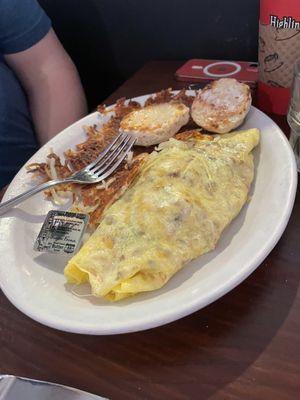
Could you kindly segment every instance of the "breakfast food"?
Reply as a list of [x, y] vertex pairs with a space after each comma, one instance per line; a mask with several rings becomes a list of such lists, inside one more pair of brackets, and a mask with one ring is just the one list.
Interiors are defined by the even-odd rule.
[[191, 111], [191, 115], [195, 123], [208, 131], [221, 134], [229, 132], [237, 127], [242, 123], [250, 108], [251, 102], [251, 94], [249, 86], [239, 82], [235, 79], [229, 78], [223, 78], [210, 83], [203, 89], [199, 91], [192, 105]]
[[129, 134], [137, 139], [136, 144], [142, 146], [149, 146], [160, 143], [167, 140], [180, 130], [182, 126], [186, 125], [189, 120], [189, 108], [182, 103], [172, 102], [164, 102], [166, 103], [152, 104], [137, 110], [132, 111], [123, 118], [120, 124], [120, 132]]
[[254, 172], [252, 150], [259, 142], [259, 132], [256, 128], [213, 137], [194, 131], [188, 133], [185, 137], [181, 134], [160, 145], [158, 149], [145, 157], [138, 174], [133, 183], [118, 200], [105, 211], [98, 227], [81, 249], [69, 262], [65, 269], [65, 274], [69, 282], [79, 284], [85, 282], [90, 283], [93, 294], [114, 301], [142, 292], [154, 290], [161, 287], [187, 262], [215, 248], [223, 229], [237, 216], [247, 199]]
[[[206, 117], [205, 129], [213, 125], [223, 132], [241, 117], [241, 110], [245, 114], [250, 105], [245, 101], [247, 92], [243, 85], [231, 79], [223, 79], [204, 88], [196, 99], [182, 91], [175, 93], [168, 89], [149, 97], [143, 105], [135, 101], [121, 99], [112, 107], [99, 106], [97, 111], [105, 117], [105, 123], [86, 127], [87, 140], [64, 152], [64, 162], [52, 149], [45, 163], [35, 163], [28, 166], [28, 171], [46, 180], [67, 177], [91, 163], [120, 131], [134, 135], [138, 138], [138, 144], [146, 146], [159, 143], [158, 147], [135, 147], [128, 157], [108, 179], [97, 184], [89, 185], [62, 184], [46, 192], [48, 197], [58, 203], [62, 197], [71, 197], [71, 211], [89, 214], [90, 237], [77, 254], [70, 260], [65, 269], [65, 275], [70, 283], [90, 282], [93, 295], [116, 301], [135, 294], [160, 288], [187, 262], [214, 248], [223, 230], [240, 211], [247, 198], [254, 171], [251, 151], [259, 143], [259, 133], [257, 129], [221, 135], [203, 134], [189, 117], [191, 106], [193, 118], [199, 111], [199, 102], [203, 105], [201, 117]], [[213, 111], [217, 119], [213, 120]]]
[[[135, 110], [139, 110], [143, 108], [138, 102], [121, 98], [111, 108], [104, 105], [98, 107], [99, 114], [104, 117], [110, 115], [104, 124], [88, 126], [83, 127], [88, 138], [82, 143], [77, 144], [74, 149], [70, 149], [64, 152], [64, 162], [52, 149], [45, 162], [37, 163], [33, 163], [27, 166], [27, 171], [40, 180], [45, 181], [60, 178], [66, 178], [76, 171], [80, 170], [93, 161], [99, 154], [115, 137], [118, 133], [122, 119], [128, 114]], [[58, 205], [64, 204], [66, 200], [71, 199], [72, 203], [71, 211], [85, 213], [89, 214], [89, 227], [94, 230], [99, 223], [103, 213], [108, 206], [118, 199], [134, 180], [144, 160], [145, 155], [139, 148], [135, 147], [126, 160], [119, 167], [114, 174], [105, 181], [95, 185], [82, 185], [66, 184], [60, 185], [45, 192], [47, 199], [53, 201]], [[194, 96], [188, 95], [184, 89], [174, 94], [171, 89], [167, 89], [150, 96], [146, 101], [144, 107], [165, 103], [171, 103], [182, 104], [189, 108], [194, 100]], [[149, 149], [143, 149], [143, 151], [149, 151]]]

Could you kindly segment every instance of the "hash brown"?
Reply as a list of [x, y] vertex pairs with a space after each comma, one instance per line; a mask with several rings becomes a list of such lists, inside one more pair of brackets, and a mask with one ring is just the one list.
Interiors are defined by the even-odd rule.
[[[58, 155], [51, 151], [47, 157], [47, 162], [41, 163], [34, 163], [27, 166], [27, 171], [38, 177], [44, 181], [54, 179], [53, 172], [60, 178], [65, 178], [71, 175], [75, 172], [83, 168], [94, 160], [98, 155], [115, 137], [118, 133], [121, 120], [129, 113], [142, 107], [138, 102], [121, 98], [116, 103], [113, 107], [107, 107], [104, 105], [98, 106], [98, 112], [103, 115], [108, 114], [112, 114], [108, 122], [99, 127], [95, 125], [83, 127], [88, 138], [83, 142], [76, 145], [74, 149], [70, 149], [64, 152], [64, 162]], [[130, 185], [138, 174], [141, 166], [147, 155], [145, 151], [149, 152], [153, 150], [153, 146], [147, 149], [136, 147], [131, 155], [132, 159], [122, 163], [110, 179], [102, 184], [89, 185], [65, 184], [57, 186], [57, 189], [52, 189], [45, 192], [48, 199], [54, 199], [54, 194], [63, 195], [68, 191], [72, 196], [73, 206], [73, 210], [84, 212], [90, 214], [90, 224], [94, 226], [100, 223], [102, 215], [106, 208], [119, 198]], [[172, 93], [171, 89], [167, 89], [156, 94], [147, 99], [145, 106], [169, 102], [183, 103], [187, 106], [191, 105], [194, 97], [186, 95], [186, 91], [182, 90], [176, 94]]]

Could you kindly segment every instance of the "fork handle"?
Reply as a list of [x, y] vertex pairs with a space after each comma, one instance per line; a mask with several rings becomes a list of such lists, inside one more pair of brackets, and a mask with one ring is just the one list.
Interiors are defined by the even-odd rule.
[[66, 180], [52, 180], [47, 182], [46, 182], [39, 185], [7, 201], [0, 204], [0, 215], [1, 215], [7, 212], [8, 210], [24, 201], [33, 195], [34, 195], [53, 186], [55, 186], [64, 182], [66, 182]]

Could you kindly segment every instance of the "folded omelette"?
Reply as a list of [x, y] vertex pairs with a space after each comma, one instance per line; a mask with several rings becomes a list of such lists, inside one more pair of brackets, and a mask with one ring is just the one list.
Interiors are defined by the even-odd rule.
[[212, 137], [204, 136], [184, 141], [171, 139], [147, 157], [135, 181], [116, 202], [107, 209], [98, 227], [81, 249], [69, 262], [65, 269], [65, 274], [69, 282], [79, 284], [85, 282], [90, 282], [93, 295], [115, 301], [135, 294], [160, 288], [187, 262], [215, 248], [222, 231], [238, 214], [246, 201], [254, 173], [252, 150], [259, 142], [259, 132], [256, 128]]

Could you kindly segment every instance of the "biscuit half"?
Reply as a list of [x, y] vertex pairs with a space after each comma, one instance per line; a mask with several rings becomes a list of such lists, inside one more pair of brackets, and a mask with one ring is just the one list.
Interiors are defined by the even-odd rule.
[[167, 140], [179, 131], [181, 127], [185, 125], [189, 120], [189, 108], [181, 103], [173, 102], [175, 103], [166, 103], [152, 104], [131, 112], [123, 118], [120, 124], [120, 132], [125, 133], [137, 138], [136, 144], [142, 146], [149, 146], [160, 143]]
[[222, 78], [209, 84], [203, 89], [199, 91], [197, 96], [193, 102], [191, 110], [191, 116], [195, 123], [208, 131], [216, 133], [227, 133], [241, 124], [249, 111], [251, 104], [251, 94], [249, 86], [234, 79], [230, 78]]

